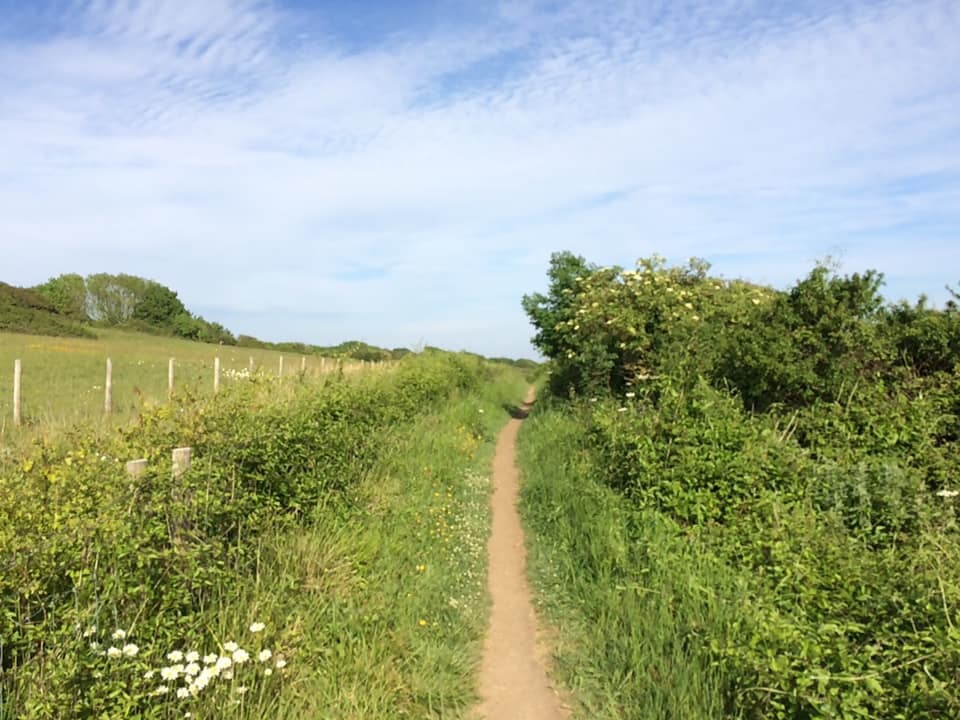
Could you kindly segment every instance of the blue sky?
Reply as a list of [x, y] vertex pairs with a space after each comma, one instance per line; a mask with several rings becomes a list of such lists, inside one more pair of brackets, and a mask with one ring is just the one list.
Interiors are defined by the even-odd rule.
[[628, 265], [656, 251], [674, 260], [705, 256], [722, 275], [787, 286], [827, 254], [839, 259], [847, 272], [875, 268], [885, 273], [890, 300], [925, 293], [939, 303], [960, 280], [960, 7], [956, 0], [894, 0], [870, 2], [731, 0], [428, 2], [279, 2], [244, 0], [75, 0], [53, 3], [0, 1], [0, 280], [30, 286], [62, 272], [126, 272], [150, 277], [175, 289], [190, 308], [241, 333], [326, 344], [354, 338], [386, 346], [436, 345], [497, 355], [529, 356], [531, 331], [519, 305], [522, 294], [544, 288], [549, 253], [568, 248], [598, 263]]

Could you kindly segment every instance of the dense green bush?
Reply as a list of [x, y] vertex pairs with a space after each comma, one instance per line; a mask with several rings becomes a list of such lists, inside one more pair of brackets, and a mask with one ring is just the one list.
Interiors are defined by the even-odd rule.
[[[60, 717], [67, 707], [78, 717], [105, 717], [105, 707], [124, 707], [123, 718], [151, 712], [143, 691], [95, 681], [101, 660], [90, 650], [85, 628], [137, 628], [138, 637], [151, 637], [157, 647], [179, 647], [188, 636], [203, 636], [210, 631], [193, 626], [197, 613], [214, 601], [213, 589], [249, 575], [257, 550], [257, 538], [267, 529], [308, 519], [314, 509], [357, 481], [383, 452], [380, 435], [385, 428], [407, 421], [457, 391], [476, 387], [489, 371], [471, 358], [446, 354], [409, 359], [390, 373], [353, 380], [327, 376], [316, 384], [285, 383], [264, 376], [228, 388], [210, 402], [186, 402], [145, 408], [137, 425], [106, 442], [82, 431], [37, 443], [28, 457], [0, 468], [0, 651], [4, 705], [33, 718]], [[170, 449], [185, 445], [193, 448], [194, 464], [182, 479], [172, 480]], [[124, 460], [147, 457], [150, 469], [136, 481], [126, 476]], [[144, 667], [162, 658], [140, 657]]]
[[[757, 718], [871, 717], [934, 718], [960, 715], [960, 701], [951, 688], [960, 678], [957, 620], [960, 609], [960, 543], [955, 508], [960, 481], [960, 357], [956, 308], [885, 306], [879, 293], [882, 278], [874, 272], [841, 276], [822, 264], [786, 292], [709, 276], [706, 264], [695, 260], [683, 267], [667, 267], [661, 259], [640, 260], [636, 271], [591, 266], [565, 254], [554, 259], [551, 293], [526, 301], [541, 349], [550, 356], [554, 394], [580, 400], [590, 455], [603, 480], [643, 513], [653, 512], [675, 524], [676, 532], [741, 575], [750, 601], [706, 643], [726, 697], [724, 715]], [[648, 535], [633, 529], [631, 536], [639, 543]]]

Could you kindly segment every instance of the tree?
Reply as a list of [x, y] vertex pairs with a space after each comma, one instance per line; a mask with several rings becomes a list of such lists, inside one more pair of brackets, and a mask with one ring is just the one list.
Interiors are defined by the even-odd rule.
[[152, 282], [148, 285], [137, 303], [133, 313], [133, 318], [139, 320], [156, 327], [172, 329], [175, 318], [182, 314], [187, 313], [187, 309], [178, 297], [176, 292], [156, 282]]
[[534, 344], [545, 356], [553, 358], [561, 357], [566, 348], [558, 328], [559, 324], [571, 319], [576, 298], [580, 290], [577, 284], [596, 271], [596, 267], [588, 264], [584, 258], [567, 251], [552, 254], [548, 274], [550, 284], [547, 295], [536, 293], [524, 296], [522, 303], [524, 309], [537, 331], [533, 339]]
[[88, 303], [87, 307], [89, 318], [107, 325], [122, 325], [132, 318], [138, 304], [152, 281], [135, 276], [123, 274], [112, 275], [105, 273], [89, 275], [86, 280]]
[[83, 277], [78, 274], [61, 274], [34, 288], [34, 290], [50, 302], [58, 313], [73, 320], [88, 321], [87, 306], [87, 290]]

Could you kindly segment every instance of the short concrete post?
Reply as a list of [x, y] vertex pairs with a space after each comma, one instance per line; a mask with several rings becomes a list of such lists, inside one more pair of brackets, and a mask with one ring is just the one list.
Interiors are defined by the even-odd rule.
[[278, 377], [282, 378], [283, 376], [284, 361], [284, 357], [281, 355], [279, 358], [279, 360]]
[[137, 459], [126, 462], [125, 467], [128, 476], [132, 479], [138, 479], [143, 476], [146, 471], [148, 462], [147, 459]]
[[176, 448], [172, 452], [172, 474], [174, 479], [178, 479], [182, 477], [186, 471], [190, 468], [191, 462], [191, 447]]
[[21, 392], [22, 370], [22, 364], [21, 359], [16, 359], [14, 363], [13, 405], [13, 418], [14, 426], [19, 427], [22, 421], [21, 407], [22, 397]]
[[221, 367], [221, 362], [219, 357], [215, 357], [214, 364], [214, 392], [215, 394], [219, 392], [220, 381]]
[[104, 413], [108, 415], [112, 413], [112, 360], [107, 357], [106, 364], [106, 369], [104, 391]]
[[301, 360], [301, 366], [300, 370], [301, 374], [305, 374], [306, 370], [306, 357], [302, 355]]
[[168, 400], [172, 399], [174, 388], [175, 358], [170, 357], [168, 361]]

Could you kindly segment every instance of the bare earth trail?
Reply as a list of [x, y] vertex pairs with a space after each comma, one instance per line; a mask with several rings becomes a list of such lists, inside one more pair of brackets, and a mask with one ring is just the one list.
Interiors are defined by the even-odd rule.
[[515, 441], [523, 416], [533, 400], [535, 394], [531, 388], [520, 416], [510, 420], [499, 436], [494, 461], [494, 480], [492, 532], [488, 545], [489, 563], [489, 587], [492, 598], [492, 614], [480, 675], [480, 690], [482, 699], [475, 716], [493, 720], [565, 720], [569, 713], [549, 684], [543, 661], [543, 653], [537, 644], [537, 624], [526, 576], [526, 557], [524, 537], [517, 509], [518, 489], [518, 473], [515, 463]]

